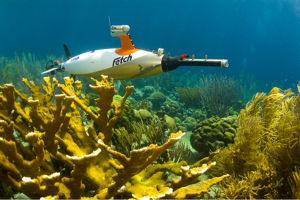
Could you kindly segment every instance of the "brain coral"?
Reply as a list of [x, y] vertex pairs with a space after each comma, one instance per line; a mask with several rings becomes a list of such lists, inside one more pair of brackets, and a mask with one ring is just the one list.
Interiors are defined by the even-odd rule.
[[214, 117], [210, 118], [201, 122], [195, 127], [191, 136], [190, 140], [192, 147], [204, 156], [208, 156], [209, 155], [209, 151], [214, 151], [218, 148], [228, 144], [229, 143], [233, 143], [237, 127], [237, 117], [238, 116], [235, 115], [224, 118]]
[[144, 123], [150, 123], [152, 119], [152, 114], [146, 109], [141, 109], [137, 110], [134, 110], [135, 115], [134, 117], [136, 122], [140, 122], [142, 121]]
[[168, 128], [169, 128], [171, 132], [173, 132], [177, 130], [175, 120], [171, 117], [167, 115], [165, 115], [165, 119], [167, 127]]
[[176, 117], [174, 116], [181, 117], [177, 115], [181, 115], [179, 114], [183, 113], [183, 109], [181, 108], [183, 108], [178, 101], [175, 101], [167, 100], [162, 104], [161, 109], [161, 111], [163, 111], [168, 115], [172, 117]]
[[162, 103], [166, 101], [166, 97], [163, 93], [159, 92], [156, 92], [152, 94], [151, 97], [151, 101], [153, 104], [153, 109], [158, 110], [160, 107]]

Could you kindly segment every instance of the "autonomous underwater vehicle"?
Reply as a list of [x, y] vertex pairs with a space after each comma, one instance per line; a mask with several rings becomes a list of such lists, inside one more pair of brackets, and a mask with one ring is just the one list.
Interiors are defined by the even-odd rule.
[[185, 54], [172, 57], [164, 54], [164, 49], [160, 48], [156, 51], [152, 51], [136, 48], [133, 44], [130, 36], [128, 32], [130, 28], [128, 25], [117, 25], [119, 26], [112, 25], [110, 29], [111, 36], [119, 37], [121, 40], [121, 48], [114, 48], [97, 50], [91, 51], [72, 57], [66, 45], [64, 43], [63, 46], [68, 60], [64, 62], [50, 60], [46, 66], [47, 71], [42, 72], [42, 74], [48, 73], [55, 74], [56, 71], [61, 72], [69, 72], [73, 78], [76, 76], [99, 78], [103, 75], [119, 80], [136, 79], [155, 75], [174, 70], [180, 66], [204, 66], [225, 67], [229, 67], [228, 60], [224, 59], [207, 59], [207, 55], [204, 59], [194, 59], [194, 56], [190, 56]]

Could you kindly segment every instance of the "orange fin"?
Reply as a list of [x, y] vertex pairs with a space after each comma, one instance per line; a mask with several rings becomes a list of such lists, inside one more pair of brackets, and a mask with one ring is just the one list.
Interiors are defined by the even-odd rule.
[[135, 52], [139, 50], [140, 49], [136, 49], [133, 44], [131, 38], [129, 34], [125, 35], [127, 36], [115, 36], [118, 37], [121, 39], [121, 45], [122, 47], [120, 48], [118, 48], [114, 51], [119, 55], [128, 55]]

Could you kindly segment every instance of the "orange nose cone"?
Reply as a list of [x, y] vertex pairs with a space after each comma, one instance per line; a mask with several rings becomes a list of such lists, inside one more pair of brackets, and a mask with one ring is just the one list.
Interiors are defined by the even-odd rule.
[[59, 60], [58, 61], [57, 59], [56, 64], [59, 64]]

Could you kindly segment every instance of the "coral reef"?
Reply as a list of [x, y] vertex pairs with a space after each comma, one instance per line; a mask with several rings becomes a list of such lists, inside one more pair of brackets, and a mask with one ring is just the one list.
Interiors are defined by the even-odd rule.
[[176, 124], [173, 118], [167, 115], [164, 115], [165, 124], [166, 126], [170, 131], [171, 132], [175, 132], [177, 129]]
[[203, 107], [203, 104], [201, 96], [201, 89], [198, 87], [186, 87], [182, 88], [180, 87], [175, 89], [180, 98], [185, 104], [188, 107], [190, 107], [198, 109]]
[[145, 109], [147, 108], [148, 104], [148, 102], [147, 101], [143, 99], [144, 100], [139, 100], [136, 104], [135, 106], [136, 110]]
[[159, 91], [165, 94], [171, 93], [173, 92], [176, 85], [175, 84], [173, 80], [174, 76], [173, 75], [173, 70], [172, 72], [160, 74], [155, 76], [148, 77], [147, 80], [147, 85], [153, 86], [156, 91]]
[[152, 121], [151, 119], [150, 123], [146, 124], [145, 124], [142, 122], [138, 123], [133, 126], [135, 134], [142, 135], [143, 133], [146, 137], [147, 139], [146, 143], [144, 140], [144, 144], [145, 142], [147, 147], [150, 144], [155, 144], [157, 143], [157, 139], [163, 134], [163, 123], [158, 120], [157, 120]]
[[144, 99], [151, 96], [151, 94], [155, 92], [155, 88], [152, 86], [146, 86], [142, 89], [143, 93], [143, 96], [142, 96]]
[[200, 78], [200, 83], [199, 88], [201, 91], [201, 98], [203, 103], [207, 106], [211, 113], [215, 116], [222, 117], [226, 117], [231, 107], [233, 107], [234, 103], [238, 101], [241, 95], [242, 91], [242, 87], [239, 79], [235, 80], [232, 78], [227, 78], [226, 76], [218, 75], [209, 75], [208, 77], [204, 77]]
[[203, 156], [208, 156], [209, 152], [212, 151], [216, 151], [217, 149], [234, 142], [234, 139], [237, 127], [237, 116], [228, 116], [230, 117], [222, 118], [216, 117], [212, 117], [199, 123], [194, 129], [190, 139], [191, 144], [194, 149], [203, 154]]
[[[132, 125], [131, 123], [134, 119], [135, 114], [134, 111], [133, 107], [130, 101], [128, 100], [126, 100], [123, 108], [122, 113], [117, 122], [114, 126], [115, 129], [118, 129], [122, 127], [125, 127], [127, 131], [132, 132]], [[123, 100], [123, 98], [119, 95], [114, 95], [113, 100], [116, 104], [120, 104]], [[114, 116], [114, 110], [112, 109], [108, 110], [109, 120]], [[89, 107], [95, 115], [96, 113], [97, 115], [97, 107], [93, 106], [89, 106]], [[100, 130], [95, 122], [93, 126], [95, 130]]]
[[181, 125], [186, 127], [187, 129], [187, 131], [192, 131], [197, 124], [196, 118], [195, 120], [193, 117], [187, 117], [181, 124]]
[[184, 142], [181, 141], [177, 143], [169, 149], [170, 156], [170, 160], [171, 160], [176, 163], [178, 163], [182, 161], [186, 161], [188, 163], [192, 155], [192, 153], [190, 145], [189, 145]]
[[151, 113], [148, 110], [144, 109], [139, 109], [141, 110], [137, 110], [133, 111], [135, 112], [135, 121], [137, 122], [150, 123], [152, 119], [153, 118]]
[[[204, 194], [207, 193], [209, 188], [222, 180], [229, 175], [225, 175], [207, 180], [208, 181], [202, 181], [198, 186], [185, 187], [191, 184], [201, 181], [200, 175], [204, 173], [212, 167], [216, 165], [215, 161], [208, 165], [202, 163], [206, 162], [210, 162], [213, 160], [213, 156], [212, 156], [197, 162], [193, 165], [188, 166], [185, 160], [179, 163], [175, 163], [171, 161], [162, 164], [158, 164], [150, 166], [145, 170], [131, 178], [128, 183], [127, 187], [123, 188], [123, 194], [122, 198], [128, 198], [125, 193], [132, 193], [134, 198], [140, 198], [155, 199], [159, 198], [172, 199], [176, 199], [203, 198]], [[163, 178], [167, 173], [171, 173], [176, 175], [181, 178], [175, 178], [170, 181]], [[154, 181], [156, 184], [156, 189], [152, 184]]]
[[[126, 100], [123, 108], [122, 113], [114, 127], [115, 128], [126, 127], [126, 130], [130, 132], [133, 130], [132, 127], [131, 123], [134, 119], [135, 114], [134, 111], [133, 107], [130, 101], [128, 100]], [[123, 98], [119, 95], [115, 95], [113, 98], [114, 103], [119, 104], [123, 101]], [[114, 115], [114, 111], [112, 108], [108, 113], [111, 119]]]
[[[149, 146], [151, 144], [160, 144], [165, 142], [168, 138], [168, 133], [176, 131], [176, 127], [174, 121], [172, 124], [172, 120], [174, 120], [166, 115], [160, 120], [156, 117], [148, 123], [144, 123], [143, 121], [139, 122], [132, 122], [133, 131], [131, 132], [128, 131], [123, 127], [115, 130], [112, 140], [116, 150], [122, 153], [128, 157], [130, 157], [130, 151], [141, 148]], [[182, 158], [188, 158], [191, 156], [191, 152], [188, 147], [181, 143], [178, 145], [174, 145], [167, 151], [163, 153], [168, 155], [163, 155], [159, 158], [159, 162], [163, 162], [171, 160], [175, 162], [185, 160]], [[181, 150], [180, 153], [176, 152], [177, 150]], [[169, 154], [170, 151], [173, 154]]]
[[151, 98], [150, 99], [153, 105], [153, 109], [156, 110], [158, 110], [162, 104], [166, 101], [166, 96], [161, 92], [154, 92], [151, 96]]
[[168, 115], [171, 117], [175, 117], [176, 116], [180, 118], [181, 116], [182, 118], [183, 105], [182, 107], [178, 101], [167, 100], [162, 104], [161, 109], [163, 111]]
[[201, 112], [206, 114], [207, 117], [216, 116], [221, 117], [225, 117], [229, 115], [233, 115], [240, 111], [243, 107], [243, 103], [239, 99], [242, 93], [241, 80], [237, 79], [237, 80], [220, 75], [210, 75], [208, 76], [204, 76], [200, 78], [200, 82], [197, 86], [179, 87], [176, 88], [176, 91], [181, 101], [185, 103], [185, 108], [201, 109]]
[[[0, 56], [0, 85], [10, 83], [14, 85], [17, 90], [21, 89], [23, 93], [30, 95], [30, 91], [28, 87], [22, 83], [23, 76], [30, 80], [37, 82], [40, 82], [44, 76], [40, 73], [45, 70], [44, 69], [46, 65], [48, 65], [50, 60], [55, 61], [53, 60], [58, 60], [62, 62], [65, 61], [65, 56], [61, 56], [57, 57], [55, 55], [45, 56], [40, 56], [42, 55], [37, 56], [32, 53], [26, 53], [22, 48], [19, 54], [16, 51], [14, 57], [8, 57]], [[53, 75], [51, 73], [51, 77], [55, 77], [59, 82], [63, 82], [64, 77], [69, 76], [69, 74], [65, 72], [60, 72], [62, 73], [57, 73]], [[91, 80], [84, 78], [80, 77], [76, 77], [82, 84], [87, 85], [91, 83]], [[86, 88], [82, 88], [82, 92], [84, 93], [93, 92], [89, 87], [84, 87]], [[57, 88], [54, 92], [54, 94], [61, 93]]]
[[[83, 95], [82, 90], [82, 85], [79, 80], [74, 83], [73, 79], [65, 78], [65, 84], [59, 84], [55, 78], [51, 83], [50, 78], [43, 78], [46, 84], [41, 87], [36, 86], [33, 81], [22, 80], [32, 93], [32, 97], [23, 94], [11, 84], [7, 84], [0, 87], [0, 176], [1, 182], [25, 194], [31, 198], [62, 199], [78, 199], [83, 197], [83, 191], [94, 191], [89, 197], [96, 199], [106, 199], [115, 197], [154, 198], [200, 198], [212, 186], [228, 176], [227, 175], [203, 181], [197, 186], [193, 186], [189, 188], [184, 187], [200, 181], [199, 176], [215, 165], [215, 162], [207, 165], [200, 161], [191, 166], [187, 166], [185, 160], [175, 165], [172, 161], [159, 165], [151, 165], [160, 155], [183, 137], [185, 133], [179, 132], [171, 134], [166, 143], [160, 145], [152, 144], [147, 147], [129, 152], [130, 158], [116, 151], [111, 146], [111, 141], [114, 132], [113, 128], [122, 113], [126, 100], [132, 91], [134, 87], [126, 87], [126, 92], [119, 104], [113, 101], [113, 96], [117, 93], [112, 81], [108, 81], [105, 75], [102, 81], [93, 80], [95, 86], [90, 85], [93, 91], [98, 94], [99, 98], [95, 99], [96, 106], [96, 114], [88, 107], [90, 95]], [[79, 110], [86, 113], [97, 125], [100, 130], [96, 132], [92, 127], [83, 125]], [[163, 176], [167, 171], [182, 177], [167, 183]], [[26, 147], [14, 136], [14, 132], [18, 133], [30, 145]], [[53, 96], [56, 85], [63, 94]], [[112, 108], [115, 114], [109, 117], [108, 113]], [[71, 173], [64, 172], [64, 168], [70, 168]], [[51, 100], [55, 97], [55, 105]], [[212, 159], [204, 159], [209, 163]]]
[[[240, 113], [238, 120], [238, 129], [236, 136], [235, 143], [220, 151], [216, 158], [218, 166], [210, 171], [211, 174], [216, 176], [225, 173], [232, 175], [221, 185], [224, 192], [223, 197], [233, 199], [243, 199], [247, 198], [254, 199], [262, 199], [266, 198], [275, 199], [282, 199], [299, 198], [300, 191], [299, 184], [299, 177], [300, 159], [299, 155], [300, 147], [300, 131], [299, 127], [300, 107], [300, 97], [295, 95], [289, 90], [283, 91], [276, 87], [274, 87], [267, 96], [265, 93], [257, 93], [253, 98]], [[300, 92], [300, 87], [298, 84], [298, 89]]]

